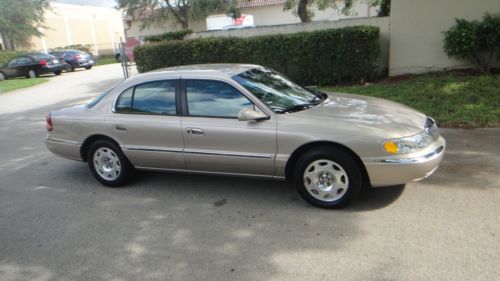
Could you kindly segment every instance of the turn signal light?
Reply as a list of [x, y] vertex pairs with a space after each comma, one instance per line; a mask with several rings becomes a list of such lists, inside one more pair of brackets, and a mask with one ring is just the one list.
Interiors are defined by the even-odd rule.
[[399, 153], [398, 152], [398, 146], [395, 142], [391, 141], [388, 141], [384, 143], [383, 146], [386, 152], [393, 154]]

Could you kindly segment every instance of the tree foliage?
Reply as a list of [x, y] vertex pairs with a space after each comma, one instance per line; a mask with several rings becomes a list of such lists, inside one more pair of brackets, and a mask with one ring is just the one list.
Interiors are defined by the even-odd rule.
[[38, 37], [42, 35], [41, 29], [46, 28], [43, 25], [43, 20], [44, 10], [49, 7], [49, 0], [18, 0], [14, 1], [8, 0], [0, 0], [0, 34], [6, 46], [6, 49], [14, 49], [15, 45], [22, 45], [26, 44], [31, 36], [36, 36]]
[[456, 19], [456, 24], [444, 33], [444, 50], [447, 56], [470, 60], [476, 67], [484, 73], [490, 73], [492, 67], [495, 62], [500, 59], [500, 14], [492, 15], [487, 13], [481, 21], [474, 20], [470, 21], [463, 19]]
[[[324, 10], [328, 8], [332, 8], [336, 10], [345, 15], [351, 15], [353, 6], [355, 0], [286, 0], [284, 4], [284, 10], [291, 10], [300, 18], [301, 22], [309, 22], [313, 20], [314, 14], [311, 8], [315, 7], [319, 10]], [[379, 7], [378, 17], [386, 16], [390, 16], [390, 4], [391, 0], [358, 0], [363, 1], [372, 7]]]
[[342, 14], [347, 15], [351, 13], [353, 2], [355, 0], [344, 0], [340, 1], [332, 0], [286, 0], [284, 4], [284, 10], [292, 10], [300, 18], [301, 22], [310, 22], [314, 16], [314, 13], [311, 9], [315, 4], [318, 10], [324, 10], [330, 7], [341, 12]]
[[225, 13], [233, 17], [237, 17], [240, 15], [237, 6], [239, 0], [117, 0], [119, 8], [124, 9], [128, 15], [142, 20], [143, 24], [142, 28], [146, 28], [153, 24], [162, 24], [167, 21], [171, 21], [179, 25], [184, 29], [188, 29], [190, 20], [197, 20], [206, 18], [211, 13]]

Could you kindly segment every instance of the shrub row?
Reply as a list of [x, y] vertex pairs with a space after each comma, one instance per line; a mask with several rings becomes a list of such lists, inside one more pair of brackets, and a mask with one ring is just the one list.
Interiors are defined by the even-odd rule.
[[188, 29], [183, 30], [164, 33], [159, 35], [155, 35], [145, 36], [144, 41], [154, 42], [168, 41], [175, 40], [183, 40], [185, 36], [192, 33], [192, 30]]
[[471, 62], [484, 73], [490, 73], [492, 68], [496, 62], [500, 61], [500, 14], [486, 14], [480, 22], [476, 20], [470, 21], [463, 19], [456, 19], [456, 24], [444, 33], [444, 50], [448, 56], [469, 60]]
[[357, 81], [369, 79], [376, 75], [379, 68], [380, 55], [379, 34], [379, 28], [370, 26], [356, 26], [337, 29], [332, 29], [283, 35], [284, 34], [260, 36], [245, 38], [210, 38], [163, 42], [139, 47], [134, 50], [138, 71], [143, 72], [165, 67], [190, 64], [209, 63], [251, 63], [270, 67], [286, 75], [296, 82], [303, 85], [317, 85], [332, 84], [347, 81]]
[[0, 64], [4, 64], [8, 63], [11, 59], [18, 55], [20, 55], [27, 52], [23, 51], [0, 51]]

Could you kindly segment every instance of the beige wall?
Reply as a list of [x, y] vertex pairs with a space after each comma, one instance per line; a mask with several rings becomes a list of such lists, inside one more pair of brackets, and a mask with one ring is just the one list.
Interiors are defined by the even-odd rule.
[[480, 19], [486, 12], [495, 13], [500, 13], [500, 0], [392, 0], [390, 26], [390, 63], [389, 72], [390, 76], [412, 73], [418, 73], [442, 70], [450, 68], [470, 67], [465, 61], [448, 58], [443, 51], [443, 32], [454, 24], [454, 18], [464, 18], [469, 20]]
[[120, 38], [124, 38], [123, 26], [120, 12], [114, 9], [110, 8], [75, 5], [70, 5], [55, 3], [51, 3], [51, 10], [46, 11], [45, 18], [45, 25], [50, 28], [42, 30], [43, 34], [42, 38], [33, 38], [31, 42], [33, 50], [47, 51], [53, 48], [77, 44], [90, 45], [93, 53], [96, 55], [107, 54], [112, 54], [117, 47]]
[[379, 27], [380, 31], [381, 61], [381, 69], [387, 69], [389, 62], [389, 42], [390, 40], [389, 17], [369, 17], [367, 18], [351, 18], [332, 21], [319, 21], [307, 23], [301, 23], [281, 25], [266, 26], [262, 26], [254, 28], [242, 29], [196, 32], [191, 34], [186, 37], [188, 39], [214, 37], [249, 37], [262, 35], [279, 34], [285, 34], [301, 32], [307, 32], [335, 28], [340, 28], [349, 26], [366, 25]]
[[[274, 5], [246, 8], [242, 8], [240, 13], [253, 15], [254, 19], [254, 24], [257, 26], [264, 26], [300, 23], [300, 19], [291, 12], [293, 11], [283, 11], [283, 5]], [[346, 16], [331, 8], [322, 11], [312, 8], [315, 15], [313, 19], [315, 21], [323, 21], [327, 20], [331, 21], [345, 18], [362, 17], [372, 16], [376, 15], [376, 9], [367, 5], [365, 1], [359, 0], [355, 0], [353, 7], [353, 11], [351, 16]], [[153, 25], [145, 29], [141, 30], [142, 20], [132, 20], [129, 27], [126, 23], [125, 26], [125, 30], [127, 37], [137, 37], [161, 34], [167, 32], [181, 29], [180, 26], [177, 26], [172, 23], [165, 23], [161, 25]], [[204, 20], [190, 22], [189, 28], [195, 32], [207, 31], [206, 20]]]

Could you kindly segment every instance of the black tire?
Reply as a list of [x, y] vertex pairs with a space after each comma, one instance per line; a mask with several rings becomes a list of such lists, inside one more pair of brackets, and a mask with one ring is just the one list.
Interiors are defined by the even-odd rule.
[[28, 72], [27, 72], [25, 77], [28, 78], [37, 78], [39, 77], [39, 73], [35, 70], [32, 69], [28, 70]]
[[[333, 147], [324, 147], [313, 150], [307, 152], [299, 158], [295, 166], [293, 178], [293, 182], [299, 193], [306, 201], [313, 205], [318, 207], [331, 209], [344, 207], [357, 198], [361, 190], [363, 183], [363, 178], [361, 170], [351, 154], [341, 149]], [[317, 199], [323, 195], [318, 192], [319, 185], [309, 185], [310, 191], [306, 188], [306, 183], [316, 182], [305, 175], [306, 169], [311, 168], [310, 172], [314, 174], [315, 162], [320, 166], [330, 167], [328, 166], [333, 163], [332, 168], [340, 174], [340, 179], [332, 174], [333, 179], [329, 179], [336, 184], [328, 182], [329, 186], [334, 186], [333, 188], [337, 189], [337, 184], [346, 188], [338, 188], [338, 191], [324, 192], [328, 194], [329, 198], [326, 198], [327, 194], [324, 195], [325, 200]], [[312, 193], [316, 193], [316, 197], [312, 195]], [[318, 183], [320, 176], [318, 175]], [[326, 174], [325, 177], [330, 175]], [[338, 198], [334, 197], [341, 196]]]
[[[90, 147], [88, 151], [87, 158], [88, 165], [94, 177], [104, 185], [110, 187], [119, 187], [125, 185], [131, 178], [134, 171], [133, 167], [117, 145], [110, 141], [106, 140], [96, 140]], [[120, 173], [114, 178], [108, 179], [105, 173], [101, 169], [97, 170], [95, 166], [99, 166], [99, 161], [97, 157], [96, 151], [101, 151], [105, 150], [110, 151], [117, 157], [119, 161], [119, 165], [113, 165], [120, 168]], [[96, 154], [96, 157], [93, 156]]]
[[120, 54], [116, 54], [115, 56], [115, 60], [118, 62], [121, 62], [121, 55]]
[[54, 74], [58, 76], [59, 74], [60, 76], [62, 72], [60, 69], [59, 71], [55, 71]]
[[87, 70], [89, 70], [93, 67], [91, 66], [86, 66], [85, 69]]

